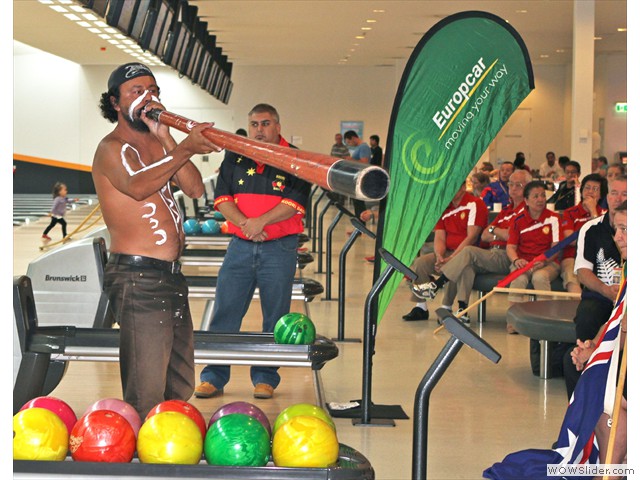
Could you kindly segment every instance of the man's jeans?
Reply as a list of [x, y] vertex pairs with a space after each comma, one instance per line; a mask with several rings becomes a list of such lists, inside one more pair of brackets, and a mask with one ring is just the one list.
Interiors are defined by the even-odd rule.
[[[263, 319], [262, 332], [273, 332], [276, 322], [285, 314], [290, 312], [292, 286], [297, 266], [298, 235], [289, 236], [266, 242], [251, 242], [234, 237], [229, 244], [222, 266], [219, 271], [213, 317], [209, 330], [218, 333], [235, 333], [240, 331], [242, 321], [250, 305], [255, 288], [259, 289]], [[209, 365], [203, 369], [200, 378], [221, 390], [228, 382], [230, 377], [230, 366]], [[276, 367], [260, 367], [252, 366], [251, 371], [252, 384], [264, 383], [276, 388], [281, 380]]]

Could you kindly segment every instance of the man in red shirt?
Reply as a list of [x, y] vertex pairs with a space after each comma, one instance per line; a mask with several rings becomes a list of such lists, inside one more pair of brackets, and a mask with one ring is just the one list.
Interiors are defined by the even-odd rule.
[[[584, 224], [590, 220], [600, 216], [604, 213], [604, 209], [599, 205], [601, 199], [606, 197], [608, 191], [607, 182], [602, 176], [596, 173], [587, 175], [582, 181], [580, 188], [581, 200], [579, 204], [565, 210], [562, 214], [561, 227], [564, 239], [580, 229]], [[576, 251], [576, 243], [575, 241], [563, 249], [561, 264], [561, 274], [563, 281], [563, 286], [567, 291], [575, 293], [581, 293], [582, 289], [574, 270]]]
[[[412, 263], [412, 268], [417, 274], [415, 285], [423, 284], [433, 280], [432, 275], [441, 273], [443, 267], [457, 255], [467, 246], [476, 244], [488, 220], [488, 209], [482, 200], [467, 192], [465, 182], [461, 186], [435, 226], [434, 251], [419, 257]], [[416, 305], [403, 319], [408, 321], [427, 320], [429, 315], [425, 301], [413, 293], [412, 298]], [[450, 282], [445, 288], [443, 302], [443, 307], [450, 309], [457, 292], [456, 285]]]
[[[506, 247], [509, 231], [509, 227], [513, 220], [523, 212], [525, 207], [524, 198], [524, 188], [532, 179], [531, 174], [525, 170], [516, 170], [510, 177], [508, 181], [510, 202], [496, 217], [490, 225], [482, 232], [481, 241], [489, 245], [489, 249], [472, 246], [467, 246], [441, 269], [442, 274], [436, 281], [421, 285], [414, 285], [413, 290], [417, 296], [428, 300], [435, 298], [437, 292], [446, 284], [451, 281], [456, 284], [458, 297], [458, 312], [466, 310], [476, 274], [481, 273], [509, 273], [510, 262], [506, 254]], [[465, 323], [471, 323], [467, 313], [457, 317]]]

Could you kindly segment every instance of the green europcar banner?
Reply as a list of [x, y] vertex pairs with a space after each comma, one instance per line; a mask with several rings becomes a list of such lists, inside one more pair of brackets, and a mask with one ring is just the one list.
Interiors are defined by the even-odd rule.
[[[456, 192], [505, 123], [534, 87], [533, 73], [527, 49], [521, 37], [507, 22], [488, 12], [468, 11], [447, 17], [430, 29], [417, 45], [406, 66], [395, 98], [387, 140], [385, 157], [391, 180], [389, 194], [381, 203], [376, 249], [382, 247], [407, 266], [411, 265], [427, 237]], [[395, 271], [378, 296], [377, 317], [379, 322], [403, 278], [402, 274]], [[383, 260], [376, 267], [377, 276], [387, 267]]]

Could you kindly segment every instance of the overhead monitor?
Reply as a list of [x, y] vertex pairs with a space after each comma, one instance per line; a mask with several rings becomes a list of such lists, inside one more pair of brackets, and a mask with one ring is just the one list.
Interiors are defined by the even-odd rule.
[[137, 42], [140, 42], [143, 30], [144, 25], [148, 15], [151, 9], [151, 0], [139, 0], [138, 7], [136, 11], [133, 15], [133, 19], [131, 24], [129, 36]]

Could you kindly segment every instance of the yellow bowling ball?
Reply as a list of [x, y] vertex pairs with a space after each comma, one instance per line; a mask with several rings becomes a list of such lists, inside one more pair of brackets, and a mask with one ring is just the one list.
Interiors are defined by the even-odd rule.
[[139, 431], [137, 441], [137, 451], [140, 462], [158, 464], [197, 464], [201, 460], [203, 449], [203, 437], [200, 429], [194, 421], [183, 413], [172, 411], [167, 411], [153, 415], [144, 422]]
[[337, 462], [339, 453], [339, 444], [335, 430], [324, 421], [316, 417], [303, 415], [299, 415], [292, 418], [281, 425], [274, 435], [272, 443], [272, 456], [275, 465], [281, 467], [325, 468]]
[[68, 448], [69, 434], [66, 426], [60, 417], [48, 409], [37, 407], [31, 407], [17, 413], [13, 418], [13, 460], [61, 461], [65, 459]]

